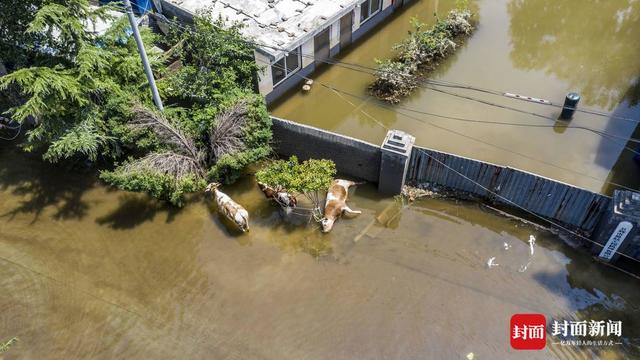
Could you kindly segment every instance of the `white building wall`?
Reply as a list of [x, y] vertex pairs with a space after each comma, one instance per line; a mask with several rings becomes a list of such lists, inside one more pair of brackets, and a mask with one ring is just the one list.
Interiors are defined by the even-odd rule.
[[357, 5], [354, 9], [353, 28], [352, 30], [355, 32], [360, 26], [361, 10], [361, 6]]
[[260, 94], [264, 96], [271, 92], [273, 89], [273, 85], [270, 61], [268, 57], [254, 50], [254, 56], [256, 60], [257, 65], [263, 70], [258, 73], [258, 86]]
[[331, 25], [330, 34], [330, 48], [333, 48], [338, 45], [340, 36], [340, 20], [338, 20]]
[[[383, 0], [382, 5], [382, 9], [385, 9], [392, 5], [393, 1], [394, 0]], [[401, 0], [397, 0], [399, 1]]]
[[302, 58], [302, 66], [303, 68], [307, 66], [312, 64], [314, 61], [314, 39], [312, 38], [302, 44], [301, 48]]

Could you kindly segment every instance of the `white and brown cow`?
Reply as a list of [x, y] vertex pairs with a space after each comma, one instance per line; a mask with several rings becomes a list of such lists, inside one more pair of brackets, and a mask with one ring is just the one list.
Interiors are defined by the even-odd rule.
[[249, 216], [247, 210], [233, 200], [226, 194], [218, 190], [220, 183], [210, 183], [205, 190], [205, 194], [213, 194], [215, 198], [218, 209], [223, 215], [234, 223], [243, 232], [249, 231]]
[[347, 206], [346, 202], [348, 195], [348, 191], [351, 186], [358, 185], [358, 183], [351, 181], [339, 179], [334, 179], [328, 191], [325, 204], [324, 217], [321, 222], [322, 227], [322, 231], [326, 233], [331, 231], [335, 222], [343, 213], [347, 215], [356, 215], [361, 214], [361, 211], [354, 211]]
[[285, 189], [279, 186], [275, 187], [275, 188], [263, 183], [258, 182], [258, 186], [265, 196], [266, 198], [274, 201], [280, 205], [286, 208], [295, 208], [297, 205], [297, 201], [296, 197]]

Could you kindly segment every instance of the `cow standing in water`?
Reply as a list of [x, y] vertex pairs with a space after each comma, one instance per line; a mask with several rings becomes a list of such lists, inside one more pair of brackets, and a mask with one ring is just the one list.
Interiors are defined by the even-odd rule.
[[205, 190], [205, 194], [213, 194], [215, 198], [218, 209], [224, 216], [236, 224], [237, 227], [243, 232], [249, 231], [249, 216], [247, 210], [233, 200], [226, 194], [218, 190], [220, 183], [210, 183]]
[[266, 198], [274, 201], [287, 209], [295, 208], [297, 205], [297, 201], [296, 197], [285, 189], [279, 186], [274, 188], [264, 183], [258, 182], [258, 186], [265, 196]]
[[355, 182], [341, 179], [335, 179], [332, 183], [328, 191], [325, 204], [324, 217], [321, 222], [322, 227], [322, 231], [326, 233], [331, 231], [335, 222], [343, 213], [347, 215], [357, 215], [361, 214], [361, 211], [355, 211], [351, 209], [346, 205], [349, 187], [360, 184]]

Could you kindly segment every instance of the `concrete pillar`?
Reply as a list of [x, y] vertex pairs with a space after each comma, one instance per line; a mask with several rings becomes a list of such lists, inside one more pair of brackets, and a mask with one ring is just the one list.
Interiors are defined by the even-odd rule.
[[612, 201], [609, 213], [603, 217], [594, 233], [593, 240], [602, 245], [600, 246], [594, 244], [592, 250], [599, 260], [606, 262], [614, 262], [620, 257], [619, 253], [623, 253], [631, 256], [640, 253], [640, 193], [624, 190], [615, 190]]
[[380, 172], [378, 186], [378, 191], [383, 194], [388, 195], [396, 195], [400, 193], [404, 184], [408, 168], [412, 150], [416, 138], [400, 130], [389, 130], [381, 147], [381, 157]]

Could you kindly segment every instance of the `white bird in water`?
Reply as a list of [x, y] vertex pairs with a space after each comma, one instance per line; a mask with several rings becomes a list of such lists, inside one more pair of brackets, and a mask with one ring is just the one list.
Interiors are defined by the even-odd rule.
[[495, 263], [494, 264], [495, 258], [496, 257], [492, 257], [488, 260], [487, 265], [490, 268], [499, 266], [499, 264]]

